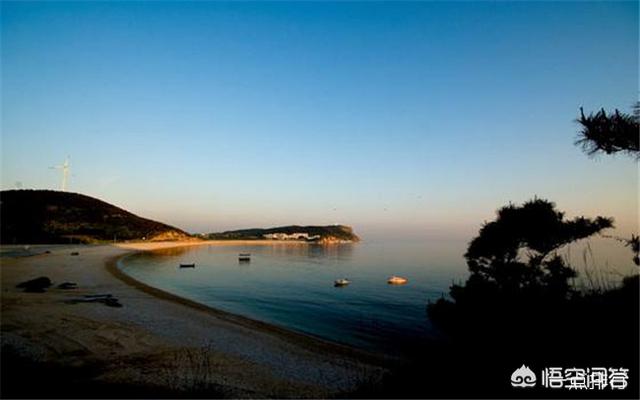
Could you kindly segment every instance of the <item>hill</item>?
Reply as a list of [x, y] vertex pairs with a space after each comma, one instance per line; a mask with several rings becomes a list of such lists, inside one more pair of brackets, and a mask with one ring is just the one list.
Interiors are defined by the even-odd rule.
[[181, 240], [191, 238], [189, 234], [177, 228], [151, 220], [139, 217], [127, 211], [105, 202], [82, 194], [47, 190], [9, 190], [0, 192], [0, 224], [1, 232], [0, 241], [5, 244], [22, 243], [89, 243], [118, 240]]
[[265, 239], [282, 240], [303, 240], [317, 242], [358, 242], [360, 239], [353, 231], [352, 227], [341, 225], [317, 226], [303, 226], [294, 225], [290, 226], [286, 226], [263, 229], [259, 228], [247, 229], [205, 234], [203, 238], [214, 240], [261, 240]]

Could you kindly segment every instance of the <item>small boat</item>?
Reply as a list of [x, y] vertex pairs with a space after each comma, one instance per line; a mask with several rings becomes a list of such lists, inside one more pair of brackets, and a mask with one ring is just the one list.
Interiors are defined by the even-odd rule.
[[78, 256], [79, 254], [79, 252], [71, 252], [70, 255], [73, 256]]
[[191, 264], [186, 263], [182, 263], [178, 266], [181, 268], [195, 268], [195, 263], [189, 263]]
[[251, 260], [251, 254], [249, 253], [240, 253], [239, 256], [239, 261], [247, 262]]
[[388, 278], [388, 284], [394, 284], [399, 285], [406, 284], [408, 281], [408, 279], [403, 277], [396, 276], [392, 276]]
[[336, 287], [341, 287], [349, 285], [352, 282], [346, 278], [341, 278], [343, 279], [339, 279], [335, 280], [334, 285]]

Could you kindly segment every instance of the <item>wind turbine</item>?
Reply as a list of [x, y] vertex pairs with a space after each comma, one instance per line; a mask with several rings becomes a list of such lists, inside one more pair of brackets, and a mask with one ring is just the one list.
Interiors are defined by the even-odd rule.
[[64, 163], [61, 165], [50, 167], [50, 169], [58, 169], [62, 170], [62, 178], [61, 189], [62, 191], [66, 191], [67, 185], [67, 180], [70, 169], [69, 157], [67, 156], [65, 159]]

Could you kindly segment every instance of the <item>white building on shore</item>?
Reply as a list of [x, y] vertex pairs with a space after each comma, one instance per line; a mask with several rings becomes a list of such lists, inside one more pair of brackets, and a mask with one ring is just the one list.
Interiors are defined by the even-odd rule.
[[320, 235], [310, 235], [307, 233], [298, 232], [289, 234], [285, 233], [276, 232], [276, 233], [263, 234], [263, 238], [270, 240], [316, 240], [320, 239]]

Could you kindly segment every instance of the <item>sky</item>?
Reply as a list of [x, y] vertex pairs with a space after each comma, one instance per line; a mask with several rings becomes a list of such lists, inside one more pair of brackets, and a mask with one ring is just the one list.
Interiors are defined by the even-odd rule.
[[485, 2], [357, 3], [69, 2], [1, 2], [2, 188], [60, 188], [61, 173], [49, 168], [71, 158], [70, 191], [91, 195], [141, 215], [196, 232], [296, 224], [350, 224], [365, 238], [385, 235], [440, 238], [470, 238], [501, 206], [540, 197], [554, 201], [569, 216], [614, 216], [620, 235], [638, 231], [638, 172], [636, 160], [621, 155], [590, 158], [573, 144], [579, 128], [575, 121], [581, 105], [587, 110], [618, 109], [629, 112], [638, 98], [638, 2]]

